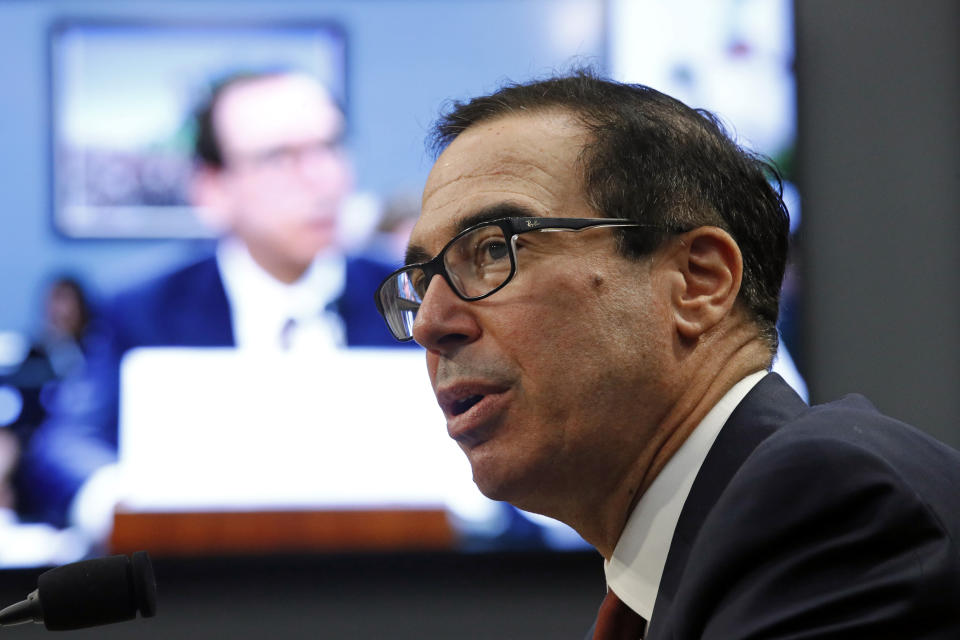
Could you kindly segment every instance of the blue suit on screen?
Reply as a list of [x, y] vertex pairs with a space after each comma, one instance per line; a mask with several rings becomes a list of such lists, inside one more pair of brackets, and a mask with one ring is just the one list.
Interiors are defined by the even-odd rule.
[[[24, 500], [29, 516], [61, 526], [66, 525], [70, 504], [80, 487], [101, 466], [115, 462], [117, 457], [120, 362], [126, 352], [137, 347], [235, 347], [229, 303], [215, 257], [210, 256], [117, 296], [104, 308], [90, 341], [90, 354], [84, 374], [63, 383], [46, 422], [35, 434], [24, 459], [23, 478]], [[373, 302], [373, 292], [391, 270], [390, 266], [365, 258], [351, 257], [346, 259], [346, 278], [344, 292], [331, 306], [343, 321], [346, 344], [350, 346], [402, 346], [389, 333]]]

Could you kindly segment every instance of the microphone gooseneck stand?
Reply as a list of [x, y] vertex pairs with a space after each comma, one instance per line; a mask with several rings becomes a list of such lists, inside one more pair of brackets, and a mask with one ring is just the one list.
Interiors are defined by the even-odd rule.
[[0, 626], [8, 626], [30, 622], [43, 623], [48, 630], [72, 630], [134, 619], [138, 612], [144, 619], [156, 615], [156, 584], [152, 564], [146, 551], [137, 551], [130, 556], [118, 555], [76, 562], [51, 569], [39, 576], [37, 589], [24, 600], [0, 610]]

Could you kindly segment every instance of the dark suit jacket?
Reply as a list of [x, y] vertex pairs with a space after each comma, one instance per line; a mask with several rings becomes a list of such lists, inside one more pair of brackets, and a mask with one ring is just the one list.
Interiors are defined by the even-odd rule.
[[703, 464], [681, 513], [667, 559], [647, 638], [655, 640], [820, 639], [958, 639], [960, 630], [960, 454], [911, 427], [883, 415], [860, 395], [809, 408], [778, 375], [770, 374], [752, 390], [727, 421]]
[[[49, 418], [34, 435], [24, 459], [23, 486], [27, 511], [36, 518], [63, 525], [70, 502], [81, 484], [99, 467], [116, 459], [120, 360], [131, 348], [164, 346], [227, 347], [235, 345], [228, 303], [215, 258], [211, 256], [120, 295], [107, 306], [90, 339], [90, 354], [85, 374], [62, 385]], [[375, 289], [391, 270], [388, 266], [363, 258], [347, 258], [345, 291], [333, 306], [344, 322], [347, 345], [352, 346], [397, 346], [402, 344], [393, 339], [376, 309], [373, 299]]]

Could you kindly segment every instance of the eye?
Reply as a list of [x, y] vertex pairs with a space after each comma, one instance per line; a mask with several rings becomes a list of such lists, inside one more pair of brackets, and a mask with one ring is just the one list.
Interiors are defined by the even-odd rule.
[[481, 263], [485, 263], [489, 261], [497, 261], [506, 259], [509, 255], [506, 243], [501, 239], [488, 239], [480, 244], [477, 249], [478, 259]]
[[412, 269], [407, 272], [407, 277], [410, 287], [408, 290], [405, 286], [402, 293], [406, 298], [420, 302], [425, 294], [429, 281], [422, 269]]

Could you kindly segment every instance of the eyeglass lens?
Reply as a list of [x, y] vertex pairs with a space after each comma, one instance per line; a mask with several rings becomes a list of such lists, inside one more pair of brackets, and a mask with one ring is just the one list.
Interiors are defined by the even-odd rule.
[[[452, 284], [459, 294], [469, 299], [481, 298], [503, 284], [510, 276], [513, 267], [507, 238], [500, 227], [492, 224], [480, 227], [456, 239], [444, 252], [443, 263]], [[424, 270], [418, 267], [401, 271], [381, 289], [381, 303], [389, 325], [394, 335], [400, 338], [410, 337], [416, 313], [426, 292], [429, 282]]]
[[472, 298], [483, 296], [499, 286], [509, 277], [511, 270], [511, 263], [507, 240], [501, 228], [495, 225], [487, 225], [479, 228], [461, 237], [449, 247], [444, 256], [444, 265], [456, 289], [465, 297]]

